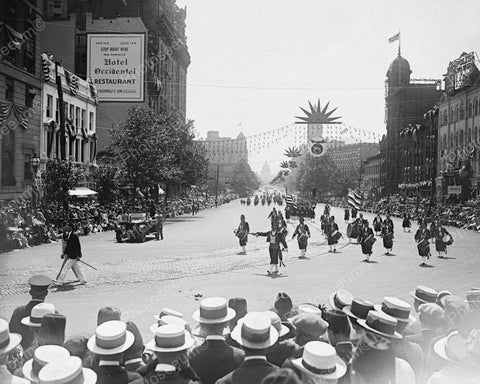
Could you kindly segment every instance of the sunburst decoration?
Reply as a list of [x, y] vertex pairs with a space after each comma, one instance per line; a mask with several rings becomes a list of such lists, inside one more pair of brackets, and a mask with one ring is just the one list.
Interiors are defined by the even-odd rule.
[[289, 167], [289, 163], [286, 161], [282, 161], [284, 162], [280, 163], [280, 167], [283, 169], [288, 169]]
[[299, 148], [295, 147], [290, 147], [285, 151], [284, 155], [290, 158], [296, 158], [301, 156], [301, 152]]
[[328, 109], [330, 101], [322, 109], [320, 104], [320, 100], [318, 100], [317, 105], [312, 105], [309, 100], [310, 112], [300, 106], [300, 109], [307, 115], [302, 117], [298, 116], [295, 117], [303, 121], [296, 122], [296, 124], [339, 124], [342, 122], [334, 121], [342, 117], [331, 117], [331, 115], [339, 108], [335, 108], [329, 112]]

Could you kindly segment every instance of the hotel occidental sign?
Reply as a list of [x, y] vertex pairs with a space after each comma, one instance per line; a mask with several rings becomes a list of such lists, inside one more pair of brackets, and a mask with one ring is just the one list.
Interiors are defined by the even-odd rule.
[[465, 87], [471, 85], [475, 74], [478, 70], [475, 65], [475, 52], [466, 53], [464, 52], [459, 58], [449, 63], [446, 76], [444, 75], [445, 84], [445, 88], [448, 94], [452, 94], [460, 89]]

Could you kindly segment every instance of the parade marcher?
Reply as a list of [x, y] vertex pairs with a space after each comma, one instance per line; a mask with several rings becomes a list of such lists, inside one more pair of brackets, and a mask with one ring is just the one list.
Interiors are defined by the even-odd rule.
[[236, 237], [238, 237], [241, 248], [242, 249], [241, 254], [246, 254], [246, 247], [248, 240], [248, 235], [250, 231], [249, 223], [245, 221], [245, 215], [242, 214], [240, 217], [240, 222], [238, 227], [234, 232]]
[[33, 275], [28, 281], [30, 288], [31, 301], [25, 305], [19, 306], [13, 312], [9, 324], [10, 332], [17, 333], [22, 336], [21, 344], [24, 349], [28, 348], [33, 341], [34, 337], [33, 333], [30, 327], [25, 325], [21, 322], [22, 319], [31, 315], [32, 308], [38, 304], [44, 302], [45, 299], [48, 293], [48, 288], [51, 284], [52, 280], [46, 276], [40, 275]]
[[407, 213], [405, 213], [403, 219], [402, 225], [404, 232], [410, 232], [411, 223], [410, 219], [410, 215]]
[[341, 236], [340, 232], [338, 230], [338, 226], [335, 222], [335, 217], [331, 216], [329, 220], [328, 230], [327, 237], [327, 242], [330, 248], [329, 252], [331, 252], [335, 253], [336, 251], [336, 244], [338, 244], [338, 240]]
[[164, 239], [163, 234], [163, 225], [164, 219], [163, 214], [159, 211], [157, 215], [156, 216], [156, 231], [157, 229], [156, 237], [157, 241], [159, 239], [163, 240]]
[[427, 229], [425, 221], [421, 219], [419, 222], [420, 227], [417, 231], [414, 238], [417, 243], [417, 247], [418, 251], [420, 257], [422, 257], [422, 262], [420, 266], [424, 267], [428, 266], [426, 262], [430, 257], [430, 246], [429, 240], [431, 237], [430, 231]]
[[63, 268], [58, 279], [52, 282], [58, 285], [63, 285], [66, 276], [71, 267], [72, 271], [73, 270], [80, 280], [80, 284], [86, 284], [87, 282], [86, 278], [83, 272], [78, 264], [78, 260], [82, 257], [81, 247], [78, 235], [75, 234], [73, 230], [73, 224], [69, 222], [65, 228], [67, 238], [67, 242], [62, 258], [67, 257], [68, 259]]
[[285, 217], [287, 222], [289, 222], [291, 213], [291, 209], [290, 206], [287, 205], [286, 209], [285, 207]]
[[374, 219], [373, 222], [373, 226], [375, 233], [376, 237], [377, 236], [382, 232], [383, 222], [383, 221], [379, 213], [378, 213]]
[[352, 219], [356, 219], [357, 217], [357, 212], [358, 212], [356, 208], [352, 207], [351, 211], [351, 215]]
[[321, 224], [321, 228], [324, 234], [328, 234], [330, 221], [329, 216], [329, 214], [325, 213], [323, 214], [322, 214], [320, 218]]
[[298, 246], [300, 250], [300, 258], [305, 258], [306, 248], [307, 250], [308, 239], [310, 236], [310, 231], [308, 225], [304, 223], [304, 218], [300, 216], [299, 220], [300, 222], [297, 226], [292, 236], [292, 240], [296, 236], [297, 236]]
[[271, 224], [272, 223], [276, 222], [277, 218], [277, 212], [275, 206], [267, 217], [268, 218], [271, 220]]
[[383, 238], [383, 245], [386, 249], [387, 250], [386, 255], [390, 255], [390, 251], [391, 251], [393, 247], [394, 231], [394, 225], [392, 220], [391, 220], [389, 215], [388, 214], [386, 218], [384, 221], [382, 226], [382, 230], [381, 234]]
[[439, 258], [443, 258], [445, 257], [442, 255], [442, 251], [446, 256], [447, 252], [447, 246], [452, 244], [453, 240], [450, 234], [443, 226], [441, 222], [437, 222], [437, 224], [435, 227], [433, 235], [435, 239], [435, 247]]
[[364, 262], [370, 262], [370, 258], [372, 253], [373, 244], [374, 244], [376, 240], [374, 236], [373, 230], [369, 227], [368, 222], [363, 222], [363, 226], [361, 231], [360, 234], [360, 241], [362, 252], [365, 256]]
[[349, 222], [350, 218], [350, 210], [347, 208], [345, 208], [344, 213], [344, 220], [347, 224]]
[[275, 273], [279, 272], [278, 266], [279, 260], [282, 250], [280, 246], [281, 244], [286, 252], [288, 251], [288, 247], [284, 237], [282, 233], [278, 231], [277, 225], [272, 223], [271, 230], [267, 232], [259, 232], [255, 233], [255, 236], [261, 236], [266, 237], [266, 242], [270, 243], [269, 247], [270, 261], [270, 268], [267, 272], [267, 274]]

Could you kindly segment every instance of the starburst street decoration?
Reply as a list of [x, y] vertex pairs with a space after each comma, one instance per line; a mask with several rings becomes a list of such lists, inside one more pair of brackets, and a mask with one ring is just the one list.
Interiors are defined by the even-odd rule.
[[299, 157], [301, 156], [301, 152], [298, 148], [294, 147], [290, 147], [285, 151], [284, 155], [290, 158], [294, 158]]
[[296, 122], [296, 124], [339, 124], [342, 122], [336, 120], [342, 117], [330, 117], [338, 108], [328, 111], [330, 101], [322, 109], [320, 104], [320, 100], [318, 100], [317, 105], [312, 105], [309, 100], [310, 112], [300, 106], [300, 109], [307, 115], [302, 117], [300, 115], [295, 117], [303, 121]]
[[287, 161], [282, 161], [284, 162], [280, 163], [280, 167], [284, 169], [288, 169], [289, 167], [289, 165]]

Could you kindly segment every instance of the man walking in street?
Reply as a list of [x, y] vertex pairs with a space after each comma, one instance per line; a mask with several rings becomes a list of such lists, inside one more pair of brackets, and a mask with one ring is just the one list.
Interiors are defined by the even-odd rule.
[[58, 285], [63, 285], [66, 276], [68, 272], [71, 268], [80, 281], [80, 284], [86, 284], [87, 282], [86, 278], [78, 263], [82, 255], [80, 242], [78, 236], [73, 232], [73, 223], [68, 223], [64, 229], [66, 244], [65, 248], [62, 255], [62, 260], [65, 256], [68, 259], [63, 267], [59, 276], [57, 280], [54, 280], [54, 283]]

